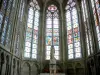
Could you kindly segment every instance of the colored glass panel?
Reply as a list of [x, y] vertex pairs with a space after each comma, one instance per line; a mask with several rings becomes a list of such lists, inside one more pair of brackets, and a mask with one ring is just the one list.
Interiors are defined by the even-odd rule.
[[75, 4], [76, 6], [76, 4], [74, 0], [69, 0], [66, 7], [66, 21], [67, 33], [67, 37], [68, 51], [68, 59], [81, 58], [81, 50], [80, 45], [81, 47], [80, 42], [80, 35], [79, 28], [78, 17], [77, 12]]
[[[30, 7], [29, 10], [27, 23], [26, 36], [26, 40], [25, 38], [26, 42], [25, 40], [26, 45], [24, 46], [26, 46], [25, 49], [26, 51], [26, 47], [30, 47], [31, 48], [27, 50], [31, 53], [29, 53], [25, 51], [24, 54], [25, 57], [28, 58], [36, 59], [37, 57], [37, 52], [38, 46], [37, 48], [38, 44], [38, 30], [39, 22], [39, 18], [40, 14], [39, 13], [39, 9], [40, 9], [36, 0], [32, 0], [34, 1], [29, 4], [33, 6], [34, 7]], [[28, 41], [28, 42], [27, 43], [27, 41]]]
[[[50, 5], [47, 10], [46, 19], [46, 60], [49, 60], [50, 58], [50, 52], [52, 43], [53, 43], [55, 50], [55, 57], [58, 61], [59, 57], [59, 19], [58, 10], [56, 6], [54, 5]], [[53, 37], [53, 41], [52, 39]], [[53, 13], [52, 14], [52, 12], [53, 12]]]

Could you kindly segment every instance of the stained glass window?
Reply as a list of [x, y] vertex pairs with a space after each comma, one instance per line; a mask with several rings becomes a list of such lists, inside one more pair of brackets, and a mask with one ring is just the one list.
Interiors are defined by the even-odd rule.
[[[38, 33], [39, 19], [39, 14], [40, 16], [39, 9], [40, 9], [38, 5], [36, 0], [33, 1], [35, 2], [30, 3], [31, 7], [29, 9], [27, 23], [26, 33], [25, 44], [24, 57], [29, 58], [31, 58], [36, 59], [37, 57], [37, 53], [38, 39]], [[34, 7], [33, 8], [33, 6], [34, 6]]]
[[68, 51], [68, 59], [81, 58], [81, 50], [80, 37], [79, 25], [78, 21], [78, 17], [77, 13], [76, 4], [74, 1], [75, 0], [69, 0], [66, 7], [66, 25], [67, 29], [66, 27], [67, 31], [67, 37]]
[[92, 54], [93, 52], [93, 48], [91, 35], [91, 31], [89, 25], [89, 23], [88, 18], [89, 20], [88, 16], [87, 11], [86, 1], [84, 0], [82, 0], [82, 3], [80, 4], [82, 4], [83, 16], [85, 28], [86, 38], [87, 47], [88, 55]]
[[54, 45], [55, 51], [55, 57], [58, 61], [59, 59], [59, 13], [58, 9], [55, 5], [51, 4], [53, 5], [50, 5], [46, 11], [46, 60], [49, 60], [50, 58], [50, 52], [52, 44]]
[[[4, 4], [3, 2], [4, 6], [3, 4], [0, 16], [2, 16], [4, 14], [4, 10], [6, 9], [6, 10], [5, 14], [6, 12], [4, 20], [4, 25], [1, 38], [1, 43], [3, 44], [7, 44], [4, 42], [9, 42], [8, 41], [7, 35], [9, 34], [9, 29], [10, 25], [8, 24], [9, 22], [10, 14], [12, 6], [12, 1], [14, 0], [9, 0], [8, 3], [8, 7], [6, 2], [8, 1], [4, 0], [3, 0]], [[1, 23], [3, 22], [1, 21], [0, 21]], [[6, 8], [6, 6], [7, 6], [7, 7]], [[2, 13], [3, 11], [3, 14]], [[5, 41], [5, 40], [6, 40], [7, 41]]]
[[2, 5], [0, 11], [0, 31], [1, 29], [1, 25], [3, 21], [3, 17], [5, 13], [5, 9], [7, 8], [7, 0], [3, 0]]
[[[8, 27], [7, 26], [7, 31], [6, 38], [5, 45], [7, 48], [11, 48], [10, 47], [12, 40], [11, 41], [12, 38], [13, 33], [12, 35], [13, 28], [12, 30], [13, 27], [13, 25], [16, 9], [18, 11], [19, 8], [14, 8], [13, 6], [14, 2], [15, 4], [16, 2], [15, 7], [17, 7], [17, 5], [20, 5], [18, 0], [8, 0], [10, 1], [8, 5], [8, 7], [10, 6], [11, 7], [9, 16], [7, 25]], [[19, 45], [17, 41], [17, 43], [16, 46], [17, 44], [16, 48], [18, 48], [18, 44]], [[9, 8], [7, 8], [7, 9], [8, 9]], [[14, 45], [14, 47], [15, 47], [15, 46]]]
[[98, 0], [91, 0], [92, 7], [93, 11], [93, 13], [95, 24], [97, 34], [99, 47], [100, 50], [100, 1]]

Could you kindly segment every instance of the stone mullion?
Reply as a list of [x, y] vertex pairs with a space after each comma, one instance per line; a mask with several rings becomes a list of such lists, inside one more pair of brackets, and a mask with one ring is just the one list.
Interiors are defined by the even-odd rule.
[[[62, 3], [60, 3], [60, 11], [59, 16], [60, 14], [59, 22], [60, 20], [59, 24], [60, 22], [59, 27], [59, 35], [60, 43], [59, 41], [60, 45], [59, 44], [60, 48], [60, 51], [59, 49], [60, 54], [59, 58], [60, 56], [60, 61], [64, 61], [64, 57], [63, 59], [64, 55], [64, 52], [63, 47], [64, 39], [62, 39], [64, 34], [63, 31], [64, 33], [63, 28], [64, 28], [63, 25], [63, 14]], [[61, 52], [61, 50], [62, 50], [62, 51]]]
[[[46, 15], [45, 11], [46, 7], [46, 1], [43, 7], [42, 13], [41, 17], [42, 15], [42, 18], [41, 23], [42, 21], [41, 25], [42, 23], [41, 27], [42, 25], [41, 29], [42, 27], [41, 32], [41, 59], [40, 57], [41, 61], [41, 65], [40, 63], [41, 67], [41, 72], [43, 68], [43, 61], [45, 60], [44, 56], [45, 58], [45, 25], [46, 27], [45, 22], [46, 22], [45, 19], [45, 13]], [[43, 60], [43, 58], [44, 58], [44, 59]]]
[[39, 22], [39, 26], [38, 37], [38, 48], [37, 52], [38, 50], [37, 55], [37, 59], [40, 63], [41, 61], [39, 60], [41, 60], [40, 56], [41, 58], [41, 51], [42, 47], [41, 46], [42, 34], [42, 25], [43, 27], [42, 22], [42, 15], [43, 11], [42, 10], [41, 11], [42, 7], [39, 12], [40, 12]]
[[[65, 42], [65, 37], [66, 39], [65, 34], [65, 23], [64, 25], [65, 21], [64, 18], [65, 20], [64, 13], [64, 9], [62, 3], [60, 3], [60, 9], [61, 13], [59, 14], [61, 18], [60, 21], [60, 25], [61, 23], [60, 27], [61, 25], [59, 32], [60, 30], [60, 35], [59, 33], [60, 37], [59, 39], [61, 39], [60, 42], [60, 48], [59, 52], [61, 52], [59, 58], [60, 56], [61, 59], [59, 60], [62, 61], [63, 67], [63, 71], [65, 71], [65, 67], [66, 68], [64, 64], [66, 63], [64, 63], [66, 55], [65, 54], [66, 50], [65, 45], [66, 47]], [[63, 51], [61, 51], [61, 50], [62, 50]], [[61, 58], [61, 57], [62, 57], [63, 58]]]

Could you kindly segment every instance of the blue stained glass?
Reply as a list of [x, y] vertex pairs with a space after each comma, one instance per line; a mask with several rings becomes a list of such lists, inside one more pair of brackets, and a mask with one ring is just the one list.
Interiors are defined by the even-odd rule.
[[32, 37], [32, 34], [28, 32], [26, 32], [26, 37]]
[[52, 45], [52, 37], [51, 36], [47, 36], [46, 39], [46, 45]]
[[59, 46], [54, 46], [55, 50], [59, 50]]
[[4, 9], [6, 9], [7, 4], [7, 0], [3, 0]]
[[[76, 4], [74, 0], [69, 0], [67, 6], [69, 6], [65, 8], [67, 8], [66, 11], [66, 22], [67, 32], [67, 36], [68, 48], [68, 52], [69, 56], [68, 54], [68, 59], [71, 59], [81, 57], [81, 55], [80, 51], [76, 50], [78, 51], [75, 51], [75, 47], [78, 47], [76, 48], [77, 50], [80, 46], [80, 39], [79, 28], [78, 24], [79, 26], [78, 22], [78, 18], [76, 6], [75, 7]], [[79, 51], [80, 55], [78, 53]], [[75, 54], [76, 52], [76, 56]]]
[[[59, 57], [59, 17], [58, 13], [59, 11], [57, 9], [58, 8], [54, 5], [52, 5], [49, 7], [48, 8], [46, 16], [46, 59], [49, 60], [50, 59], [50, 55], [49, 52], [51, 49], [49, 48], [51, 47], [52, 43], [53, 42], [55, 49], [56, 50], [57, 50], [55, 54], [55, 57], [58, 61]], [[53, 36], [53, 41], [52, 39]], [[58, 11], [54, 11], [56, 10]], [[51, 46], [49, 47], [47, 46]], [[53, 13], [52, 14], [52, 12], [53, 12]], [[52, 31], [53, 31], [53, 32], [52, 33]], [[53, 34], [53, 35], [52, 36], [52, 34]], [[48, 52], [47, 53], [47, 51], [48, 51]]]
[[[29, 8], [28, 18], [27, 22], [28, 20], [27, 24], [26, 35], [27, 33], [26, 38], [27, 41], [24, 43], [27, 43], [25, 46], [29, 46], [30, 48], [30, 53], [26, 53], [26, 51], [24, 56], [30, 58], [29, 57], [31, 56], [32, 59], [36, 59], [37, 57], [37, 53], [38, 39], [38, 30], [39, 22], [39, 18], [40, 14], [39, 13], [39, 9], [40, 9], [36, 0], [32, 0], [34, 1], [30, 3], [30, 6], [33, 6]], [[30, 43], [28, 43], [26, 42], [30, 39]], [[30, 36], [31, 38], [29, 38]], [[28, 56], [26, 56], [26, 55], [27, 55]]]

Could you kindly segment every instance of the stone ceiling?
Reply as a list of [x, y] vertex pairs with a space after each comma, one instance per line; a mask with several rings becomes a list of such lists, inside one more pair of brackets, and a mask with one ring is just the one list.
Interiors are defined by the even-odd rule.
[[[58, 1], [63, 2], [65, 0], [55, 0]], [[46, 0], [42, 0], [43, 4]]]

